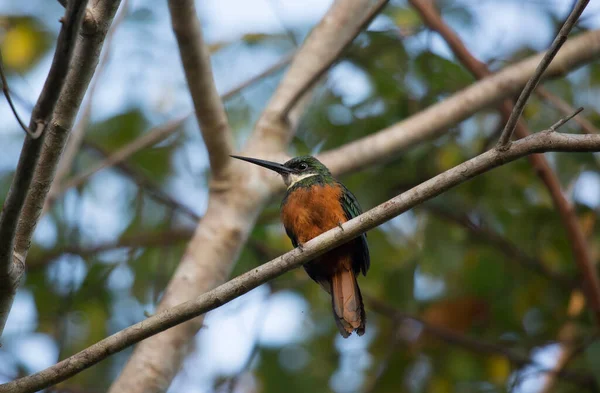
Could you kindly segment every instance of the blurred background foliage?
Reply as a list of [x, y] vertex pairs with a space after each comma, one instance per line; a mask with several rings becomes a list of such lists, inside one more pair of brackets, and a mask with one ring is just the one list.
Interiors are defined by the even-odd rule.
[[[333, 322], [327, 296], [300, 270], [294, 271], [210, 314], [194, 350], [170, 390], [190, 392], [468, 392], [539, 391], [545, 370], [556, 362], [560, 330], [571, 318], [566, 311], [580, 281], [564, 230], [547, 191], [526, 159], [517, 161], [475, 179], [369, 232], [373, 268], [360, 283], [367, 300], [368, 334], [341, 341]], [[207, 157], [194, 119], [189, 118], [178, 123], [170, 136], [60, 194], [39, 225], [28, 260], [27, 275], [13, 307], [0, 350], [0, 382], [37, 371], [151, 314], [206, 205]], [[315, 92], [289, 150], [291, 155], [312, 154], [342, 145], [391, 125], [468, 86], [475, 79], [461, 66], [438, 37], [425, 28], [418, 14], [403, 1], [392, 1], [368, 32], [361, 34]], [[86, 98], [92, 114], [84, 142], [70, 175], [75, 176], [161, 124], [192, 112], [165, 6], [140, 0], [128, 2], [125, 19], [118, 25], [94, 94]], [[220, 5], [215, 1], [199, 6], [211, 48], [218, 87], [224, 94], [293, 52], [329, 4], [325, 1], [313, 0], [300, 13], [295, 2], [271, 0], [256, 6], [233, 1]], [[458, 31], [473, 53], [495, 70], [547, 47], [572, 1], [435, 1], [445, 21]], [[434, 140], [426, 141], [383, 163], [341, 178], [366, 210], [490, 147], [502, 123], [496, 108], [487, 108]], [[0, 48], [14, 99], [24, 119], [32, 108], [50, 63], [62, 8], [57, 1], [0, 2]], [[597, 154], [546, 154], [574, 208], [596, 262], [600, 243], [597, 213], [600, 202], [600, 180]], [[292, 248], [278, 220], [279, 196], [264, 210], [232, 274], [238, 275]], [[283, 71], [278, 69], [225, 100], [238, 147], [242, 145]], [[577, 378], [558, 377], [557, 392], [583, 391], [582, 381], [599, 377], [600, 349], [591, 319], [585, 312], [575, 319], [577, 354], [568, 365]], [[575, 106], [586, 106], [585, 117], [600, 128], [597, 94], [600, 87], [600, 66], [594, 62], [561, 79], [543, 83], [548, 90]], [[0, 198], [6, 197], [23, 137], [6, 104], [1, 102]], [[131, 351], [124, 351], [59, 385], [61, 390], [75, 392], [105, 392]], [[561, 117], [555, 108], [533, 96], [524, 115], [531, 130], [542, 130]], [[576, 31], [599, 27], [600, 8], [589, 6]], [[567, 127], [573, 132], [582, 132], [573, 121]]]

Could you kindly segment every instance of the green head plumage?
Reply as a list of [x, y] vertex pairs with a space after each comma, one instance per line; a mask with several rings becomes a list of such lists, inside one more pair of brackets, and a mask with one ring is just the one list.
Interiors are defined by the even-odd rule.
[[231, 157], [246, 161], [272, 170], [278, 173], [282, 176], [285, 183], [288, 187], [288, 189], [294, 186], [307, 186], [318, 183], [328, 184], [335, 181], [327, 167], [314, 157], [308, 155], [296, 157], [283, 164], [258, 159], [239, 156], [231, 156]]

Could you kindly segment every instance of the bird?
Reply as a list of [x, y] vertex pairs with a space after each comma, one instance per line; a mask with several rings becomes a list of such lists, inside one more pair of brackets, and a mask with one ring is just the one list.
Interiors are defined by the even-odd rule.
[[[309, 240], [337, 226], [341, 227], [343, 223], [361, 214], [362, 210], [355, 196], [340, 182], [334, 178], [328, 168], [313, 156], [301, 156], [291, 159], [283, 164], [250, 157], [232, 155], [231, 157], [264, 167], [280, 174], [287, 188], [280, 210], [284, 228], [294, 247], [300, 247]], [[370, 257], [366, 234], [362, 235], [340, 246], [305, 264], [304, 268], [310, 278], [317, 282], [331, 297], [334, 319], [341, 335], [347, 339], [354, 331], [361, 337], [365, 331], [366, 318], [362, 296], [356, 279], [360, 272], [365, 276], [370, 266]]]

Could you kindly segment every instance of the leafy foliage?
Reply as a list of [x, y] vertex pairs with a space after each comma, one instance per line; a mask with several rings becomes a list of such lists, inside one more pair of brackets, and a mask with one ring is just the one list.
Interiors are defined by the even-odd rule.
[[[367, 277], [359, 280], [366, 299], [379, 299], [395, 310], [456, 334], [503, 350], [477, 350], [428, 331], [417, 321], [376, 311], [367, 300], [368, 332], [363, 338], [341, 341], [337, 335], [326, 295], [299, 269], [269, 283], [271, 292], [288, 289], [308, 304], [307, 309], [287, 304], [301, 328], [279, 340], [258, 334], [256, 355], [237, 371], [217, 369], [203, 379], [199, 391], [225, 391], [236, 372], [250, 378], [234, 378], [236, 391], [279, 392], [492, 392], [511, 391], [528, 369], [505, 356], [508, 350], [536, 362], [539, 350], [550, 351], [561, 335], [574, 286], [565, 285], [526, 265], [532, 258], [566, 282], [577, 282], [577, 271], [567, 236], [548, 193], [527, 160], [521, 160], [479, 177], [368, 233], [372, 265]], [[173, 137], [133, 155], [123, 165], [100, 172], [76, 190], [69, 190], [41, 223], [28, 259], [28, 272], [20, 293], [33, 297], [31, 327], [12, 326], [5, 341], [21, 342], [40, 334], [49, 336], [61, 359], [151, 314], [185, 250], [185, 237], [172, 235], [179, 230], [193, 231], [194, 223], [181, 205], [201, 215], [207, 193], [207, 158], [196, 128], [186, 126]], [[391, 2], [378, 28], [362, 33], [314, 96], [290, 147], [291, 154], [304, 154], [334, 148], [379, 131], [470, 85], [475, 79], [431, 37], [416, 13], [401, 2]], [[438, 139], [425, 142], [378, 165], [340, 180], [355, 194], [365, 210], [479, 153], [498, 127], [498, 113], [493, 107], [450, 129]], [[110, 115], [93, 117], [85, 141], [109, 154], [140, 137], [163, 118], [141, 82], [125, 88], [131, 99], [115, 110], [116, 94], [94, 101], [93, 110]], [[587, 154], [546, 154], [570, 198], [593, 255], [600, 251], [598, 155]], [[1, 46], [6, 66], [25, 76], [45, 56], [54, 37], [30, 17], [8, 18]], [[278, 217], [279, 200], [274, 200], [263, 212], [232, 274], [240, 274], [292, 248]], [[240, 60], [248, 67], [253, 66], [252, 56], [268, 53], [283, 56], [289, 49], [288, 35], [260, 31], [246, 33], [237, 40], [217, 40], [211, 44], [217, 75], [244, 50], [251, 55]], [[576, 106], [587, 106], [585, 117], [599, 127], [596, 98], [600, 82], [600, 64], [594, 62], [567, 78], [544, 83], [551, 92]], [[249, 87], [226, 103], [237, 145], [241, 147], [280, 73]], [[139, 78], [148, 83], [171, 77], [178, 64], [165, 66], [155, 54], [139, 54], [139, 48], [129, 48], [108, 70], [139, 67]], [[577, 341], [587, 344], [569, 366], [596, 378], [600, 352], [590, 317], [585, 313], [571, 321], [577, 326]], [[84, 391], [105, 391], [126, 359], [117, 355], [68, 381], [65, 386]], [[478, 31], [475, 2], [439, 1], [443, 16], [453, 26], [464, 25], [459, 34]], [[531, 131], [543, 129], [560, 117], [552, 106], [534, 97], [523, 116]], [[8, 345], [0, 350], [0, 371], [10, 379], [32, 370], [21, 349]], [[146, 35], [165, 16], [150, 8], [139, 8], [126, 18], [127, 28]], [[190, 100], [182, 76], [159, 94], [175, 108]], [[528, 39], [483, 61], [509, 63], [532, 53]], [[535, 2], [535, 11], [550, 27], [539, 22], [540, 31], [558, 27], [552, 3]], [[102, 159], [96, 150], [82, 149], [74, 173]], [[3, 197], [7, 193], [14, 164], [3, 165], [0, 183]], [[121, 91], [117, 83], [106, 78], [98, 89]], [[556, 392], [574, 391], [572, 385], [560, 377]], [[158, 192], [173, 198], [175, 206], [155, 197]], [[302, 36], [309, 26], [302, 26], [289, 34]], [[287, 313], [274, 316], [281, 325], [289, 317]], [[160, 64], [160, 79], [149, 73]], [[212, 354], [200, 346], [201, 355], [211, 359]], [[246, 327], [248, 321], [241, 316], [236, 322]], [[580, 132], [576, 125], [569, 123], [572, 132]], [[242, 355], [230, 348], [233, 358]]]

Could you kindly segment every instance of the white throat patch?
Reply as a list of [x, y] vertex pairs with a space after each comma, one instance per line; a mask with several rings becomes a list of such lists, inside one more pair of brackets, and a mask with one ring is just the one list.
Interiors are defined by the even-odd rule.
[[287, 186], [288, 190], [289, 189], [295, 185], [298, 182], [309, 177], [316, 176], [317, 176], [317, 173], [306, 173], [304, 174], [290, 174], [284, 178], [284, 181]]

